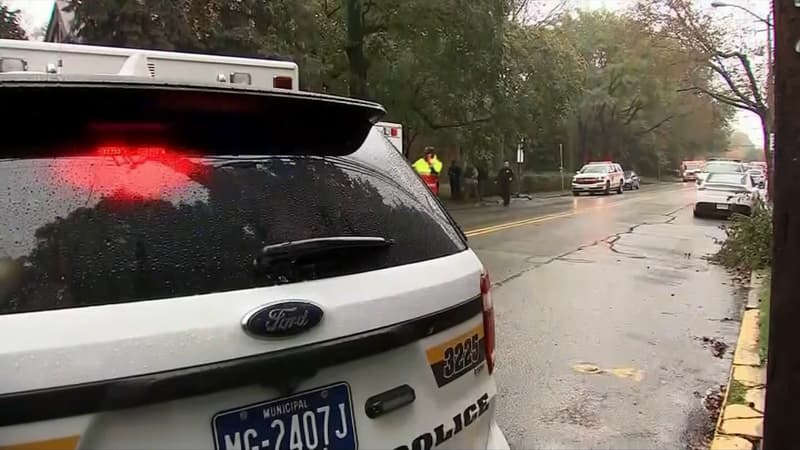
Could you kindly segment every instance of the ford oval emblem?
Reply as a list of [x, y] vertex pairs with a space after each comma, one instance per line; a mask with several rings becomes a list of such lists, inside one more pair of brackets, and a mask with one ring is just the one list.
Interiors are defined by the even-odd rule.
[[246, 315], [243, 320], [242, 325], [245, 331], [252, 336], [262, 338], [276, 338], [293, 336], [307, 331], [319, 324], [323, 317], [323, 310], [315, 304], [303, 301], [284, 301], [260, 307]]

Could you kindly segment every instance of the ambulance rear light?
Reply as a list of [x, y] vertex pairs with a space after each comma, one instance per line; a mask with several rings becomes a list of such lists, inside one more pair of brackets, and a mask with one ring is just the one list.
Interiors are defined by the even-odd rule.
[[273, 79], [273, 88], [284, 89], [292, 89], [293, 85], [293, 81], [292, 77], [286, 76], [275, 76]]

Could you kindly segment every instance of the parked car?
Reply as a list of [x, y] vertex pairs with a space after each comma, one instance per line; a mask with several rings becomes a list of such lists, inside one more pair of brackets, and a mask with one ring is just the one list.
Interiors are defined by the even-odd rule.
[[592, 162], [585, 165], [577, 172], [572, 181], [572, 189], [573, 195], [577, 196], [581, 193], [603, 193], [607, 195], [614, 191], [620, 194], [623, 193], [624, 177], [622, 168], [619, 164], [607, 161], [601, 162]]
[[697, 174], [703, 171], [704, 161], [697, 161], [690, 160], [686, 161], [682, 161], [680, 169], [680, 176], [684, 182], [689, 181], [693, 181], [697, 180]]
[[[385, 111], [376, 103], [283, 89], [263, 89], [232, 84], [162, 83], [149, 77], [0, 75], [0, 104], [16, 112], [3, 126], [20, 131], [4, 138], [0, 158], [0, 325], [4, 338], [0, 343], [0, 448], [253, 449], [456, 448], [509, 448], [495, 418], [495, 320], [488, 275], [460, 229], [394, 147], [372, 125]], [[45, 133], [34, 133], [44, 105], [56, 101], [73, 109]]]
[[636, 190], [640, 189], [640, 179], [636, 173], [632, 170], [627, 170], [623, 172], [624, 176], [624, 181], [623, 188], [631, 190]]
[[730, 173], [716, 172], [708, 174], [704, 182], [697, 187], [694, 213], [694, 217], [727, 217], [734, 213], [750, 215], [755, 203], [760, 196], [758, 189], [753, 184], [750, 176], [745, 173]]
[[703, 171], [697, 174], [697, 183], [699, 186], [710, 173], [746, 173], [745, 165], [738, 161], [730, 160], [710, 160], [705, 163]]

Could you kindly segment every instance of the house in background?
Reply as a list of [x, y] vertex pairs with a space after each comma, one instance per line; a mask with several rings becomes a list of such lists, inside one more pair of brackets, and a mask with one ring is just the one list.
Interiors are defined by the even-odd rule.
[[64, 10], [69, 4], [68, 0], [55, 0], [54, 5], [44, 38], [45, 42], [68, 43], [78, 43], [79, 39], [73, 34], [72, 25], [74, 17], [74, 12]]

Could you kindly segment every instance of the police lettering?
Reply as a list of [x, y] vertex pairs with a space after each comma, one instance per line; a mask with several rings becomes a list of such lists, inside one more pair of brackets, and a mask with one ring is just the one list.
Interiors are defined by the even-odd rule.
[[451, 428], [444, 424], [441, 424], [435, 427], [432, 432], [423, 433], [412, 440], [411, 445], [402, 445], [395, 448], [395, 450], [427, 450], [440, 445], [473, 423], [489, 409], [489, 398], [488, 394], [483, 394], [476, 402], [469, 405], [465, 408], [463, 412], [453, 417]]

